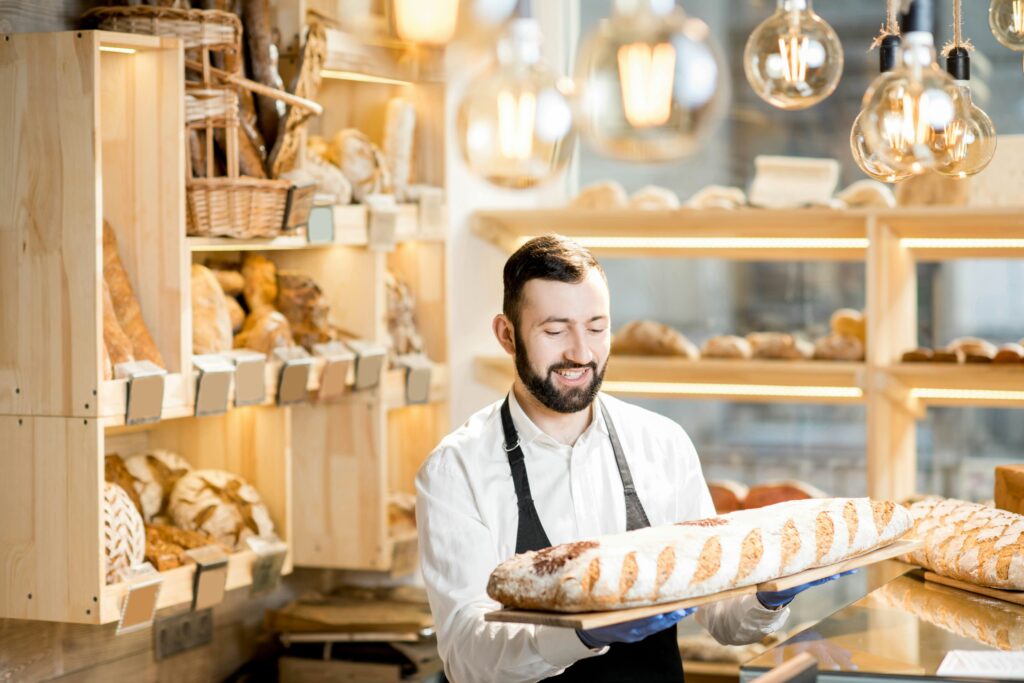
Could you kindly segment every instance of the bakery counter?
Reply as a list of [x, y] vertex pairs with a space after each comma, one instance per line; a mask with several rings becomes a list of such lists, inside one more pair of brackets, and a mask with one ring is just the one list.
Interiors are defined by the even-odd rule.
[[1024, 649], [1024, 608], [925, 581], [917, 571], [896, 578], [875, 589], [863, 598], [751, 660], [741, 667], [740, 678], [745, 683], [803, 652], [808, 652], [818, 660], [818, 680], [826, 683], [839, 681], [956, 680], [935, 673], [950, 650], [992, 651]]

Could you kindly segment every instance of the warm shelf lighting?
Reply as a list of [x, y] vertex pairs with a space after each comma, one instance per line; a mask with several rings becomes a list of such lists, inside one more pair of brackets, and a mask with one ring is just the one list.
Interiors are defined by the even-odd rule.
[[903, 238], [899, 241], [903, 247], [910, 249], [1017, 249], [1024, 248], [1024, 238]]
[[137, 50], [133, 48], [110, 46], [102, 45], [98, 48], [100, 52], [104, 52], [122, 54], [126, 54], [131, 55], [136, 54]]
[[435, 0], [431, 2], [423, 2], [423, 0], [392, 0], [396, 32], [401, 39], [416, 43], [439, 46], [447, 44], [451, 40], [456, 28], [459, 4], [457, 0]]
[[321, 77], [331, 79], [391, 85], [406, 86], [412, 85], [412, 82], [391, 78], [371, 75], [352, 71], [342, 70], [322, 69], [320, 73]]
[[922, 388], [915, 388], [910, 391], [913, 398], [924, 400], [1004, 401], [1024, 401], [1024, 391], [1018, 390], [984, 390], [962, 389]]
[[798, 249], [866, 250], [870, 244], [868, 238], [813, 238], [729, 237], [630, 237], [608, 236], [580, 236], [572, 238], [583, 246], [594, 249], [690, 249], [695, 250], [762, 249], [767, 250]]
[[606, 380], [602, 386], [603, 390], [612, 393], [668, 395], [677, 396], [707, 396], [711, 395], [745, 397], [784, 397], [814, 399], [863, 399], [863, 390], [858, 387], [764, 385], [658, 382], [626, 381]]

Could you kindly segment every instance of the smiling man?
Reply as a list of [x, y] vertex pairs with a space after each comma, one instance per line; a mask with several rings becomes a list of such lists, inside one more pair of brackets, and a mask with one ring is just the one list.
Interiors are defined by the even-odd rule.
[[[552, 235], [532, 239], [510, 257], [504, 268], [504, 312], [493, 319], [493, 330], [500, 345], [515, 358], [516, 375], [507, 397], [473, 415], [468, 422], [443, 440], [417, 476], [417, 512], [422, 570], [447, 677], [454, 682], [564, 680], [595, 681], [683, 681], [683, 673], [676, 638], [676, 623], [693, 612], [673, 612], [612, 627], [583, 631], [551, 627], [484, 622], [484, 614], [500, 606], [486, 595], [487, 579], [496, 565], [515, 554], [558, 544], [646, 527], [714, 516], [715, 510], [693, 445], [678, 423], [599, 392], [610, 352], [609, 290], [602, 268], [588, 251], [564, 237]], [[783, 593], [759, 593], [702, 607], [696, 617], [720, 642], [731, 644], [753, 643], [781, 626], [789, 615], [785, 606], [802, 587]]]

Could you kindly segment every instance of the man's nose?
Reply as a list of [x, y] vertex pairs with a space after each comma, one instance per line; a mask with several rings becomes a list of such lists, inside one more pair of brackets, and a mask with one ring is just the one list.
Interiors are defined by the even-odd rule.
[[578, 364], [583, 365], [587, 364], [593, 361], [593, 354], [587, 342], [585, 334], [580, 330], [573, 330], [570, 335], [571, 345], [565, 352], [566, 359]]

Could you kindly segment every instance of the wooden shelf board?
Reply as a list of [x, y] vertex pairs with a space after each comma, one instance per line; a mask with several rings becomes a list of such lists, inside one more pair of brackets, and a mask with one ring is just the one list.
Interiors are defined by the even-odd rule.
[[740, 668], [739, 663], [731, 662], [714, 662], [683, 659], [683, 668], [686, 673], [690, 675], [711, 676], [730, 677], [738, 680]]
[[[604, 387], [607, 393], [668, 398], [718, 398], [742, 401], [856, 403], [863, 401], [859, 378], [865, 367], [863, 363], [820, 361], [759, 361], [707, 360], [693, 361], [671, 358], [619, 356], [611, 357], [605, 377]], [[476, 360], [476, 370], [480, 378], [503, 392], [512, 381], [512, 361], [506, 357], [483, 357]]]
[[910, 391], [912, 396], [929, 405], [1011, 407], [1024, 407], [1024, 364], [989, 364], [901, 363], [885, 369], [889, 374]]
[[181, 44], [179, 39], [171, 36], [157, 36], [108, 31], [104, 30], [96, 30], [95, 33], [100, 47], [118, 47], [134, 49], [138, 51], [170, 49], [175, 49]]

